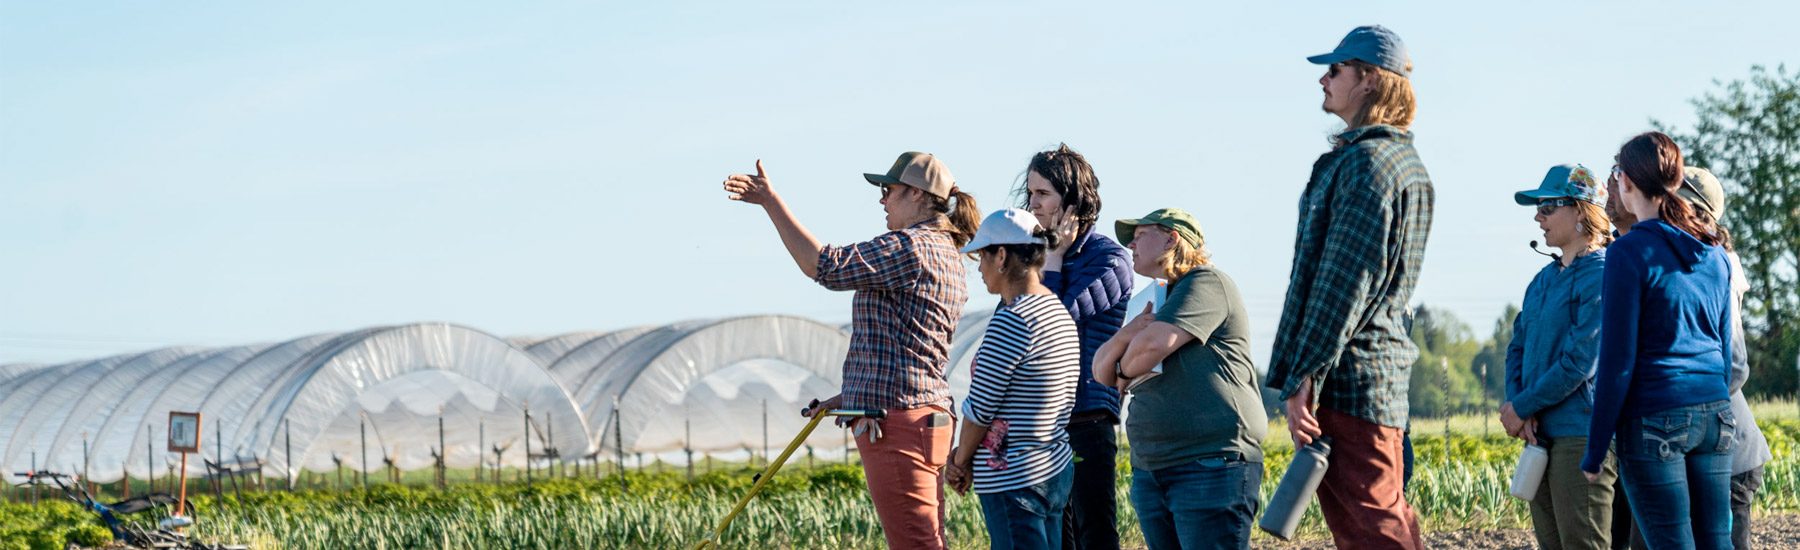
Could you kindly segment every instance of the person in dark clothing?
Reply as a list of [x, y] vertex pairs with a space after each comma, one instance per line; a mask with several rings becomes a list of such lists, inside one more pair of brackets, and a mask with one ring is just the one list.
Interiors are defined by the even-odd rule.
[[1117, 426], [1122, 398], [1117, 390], [1093, 379], [1094, 352], [1123, 326], [1134, 281], [1129, 251], [1094, 227], [1102, 206], [1098, 192], [1099, 180], [1083, 156], [1063, 143], [1055, 149], [1038, 153], [1030, 160], [1022, 186], [1015, 192], [1021, 196], [1020, 207], [1034, 214], [1040, 225], [1057, 233], [1060, 245], [1047, 251], [1043, 269], [1043, 284], [1059, 297], [1076, 323], [1081, 342], [1080, 375], [1074, 411], [1067, 428], [1076, 458], [1073, 486], [1064, 516], [1062, 548], [1070, 550], [1118, 550], [1116, 483]]
[[1667, 135], [1652, 131], [1633, 138], [1621, 148], [1617, 171], [1623, 204], [1641, 220], [1608, 250], [1604, 278], [1602, 331], [1589, 436], [1581, 468], [1591, 482], [1599, 479], [1602, 465], [1616, 442], [1624, 484], [1637, 524], [1650, 548], [1731, 548], [1729, 481], [1737, 419], [1730, 409], [1728, 384], [1732, 347], [1730, 264], [1718, 236], [1698, 220], [1687, 203], [1675, 195], [1683, 180], [1681, 151]]
[[1290, 280], [1268, 367], [1267, 386], [1281, 391], [1291, 436], [1298, 447], [1322, 436], [1332, 438], [1329, 465], [1319, 486], [1320, 510], [1339, 548], [1423, 548], [1417, 517], [1404, 495], [1403, 457], [1408, 415], [1408, 382], [1418, 351], [1403, 326], [1422, 265], [1433, 212], [1434, 188], [1407, 129], [1413, 121], [1415, 102], [1410, 80], [1411, 63], [1397, 34], [1378, 25], [1354, 29], [1333, 52], [1308, 59], [1330, 67], [1320, 81], [1324, 94], [1323, 110], [1342, 118], [1348, 129], [1332, 137], [1333, 149], [1320, 156], [1300, 200], [1297, 233]]

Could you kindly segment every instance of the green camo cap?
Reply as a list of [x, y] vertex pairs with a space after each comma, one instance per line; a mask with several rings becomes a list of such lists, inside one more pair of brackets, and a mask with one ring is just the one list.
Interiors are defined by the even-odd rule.
[[1157, 225], [1175, 232], [1196, 249], [1201, 248], [1203, 241], [1203, 233], [1196, 219], [1190, 214], [1179, 208], [1165, 208], [1156, 210], [1141, 218], [1135, 219], [1123, 219], [1115, 221], [1115, 229], [1121, 245], [1128, 245], [1133, 239], [1136, 227], [1143, 225]]

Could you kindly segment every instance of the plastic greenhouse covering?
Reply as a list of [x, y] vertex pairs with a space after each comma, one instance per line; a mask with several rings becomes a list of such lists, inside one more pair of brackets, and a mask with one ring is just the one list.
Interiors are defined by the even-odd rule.
[[[431, 468], [442, 441], [449, 467], [545, 465], [547, 461], [642, 459], [646, 454], [679, 464], [703, 454], [730, 457], [750, 452], [778, 453], [805, 424], [797, 412], [811, 401], [837, 394], [850, 335], [841, 327], [788, 316], [753, 316], [548, 336], [499, 337], [455, 324], [424, 323], [306, 336], [283, 342], [216, 348], [174, 347], [59, 364], [0, 363], [0, 466], [19, 472], [34, 468], [76, 473], [97, 482], [170, 475], [180, 458], [166, 449], [169, 414], [178, 411], [202, 413], [201, 450], [188, 458], [189, 476], [206, 474], [205, 462], [264, 461], [263, 474], [277, 477], [304, 470], [317, 472]], [[958, 329], [951, 382], [959, 398], [966, 390], [969, 364], [988, 313], [969, 313]], [[829, 457], [848, 442], [840, 429], [819, 429], [805, 443]]]

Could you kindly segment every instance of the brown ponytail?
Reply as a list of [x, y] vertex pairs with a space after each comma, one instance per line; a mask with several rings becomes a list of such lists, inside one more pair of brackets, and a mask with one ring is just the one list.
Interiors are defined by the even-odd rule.
[[1659, 199], [1659, 215], [1663, 221], [1685, 232], [1708, 245], [1720, 245], [1720, 238], [1710, 230], [1709, 224], [1703, 223], [1685, 201], [1674, 194], [1683, 179], [1683, 160], [1678, 146], [1665, 134], [1658, 132], [1647, 132], [1631, 139], [1622, 147], [1618, 156], [1619, 166], [1637, 190], [1652, 199]]
[[926, 195], [932, 199], [931, 206], [935, 212], [947, 215], [951, 226], [951, 235], [956, 246], [960, 248], [972, 240], [981, 222], [981, 216], [974, 198], [956, 187], [951, 187], [949, 199]]

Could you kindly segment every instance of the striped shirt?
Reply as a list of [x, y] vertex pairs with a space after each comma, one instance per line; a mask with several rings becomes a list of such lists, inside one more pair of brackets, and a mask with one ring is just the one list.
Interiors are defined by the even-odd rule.
[[1003, 444], [1006, 468], [997, 471], [989, 466], [990, 451], [985, 447], [978, 450], [972, 467], [975, 493], [990, 494], [1029, 487], [1049, 480], [1073, 462], [1073, 455], [1066, 428], [1073, 409], [1080, 368], [1080, 339], [1071, 316], [1056, 295], [1025, 295], [1000, 307], [993, 315], [971, 368], [971, 386], [962, 408], [967, 418], [979, 425], [992, 426], [1001, 419], [1009, 426]]
[[843, 409], [911, 409], [934, 405], [950, 407], [951, 395], [947, 378], [952, 337], [967, 298], [964, 265], [951, 236], [947, 218], [939, 216], [901, 230], [888, 232], [871, 240], [842, 247], [828, 245], [821, 248], [815, 281], [830, 290], [853, 290], [852, 336], [844, 367], [842, 387]]
[[1433, 212], [1434, 190], [1429, 177], [1412, 144], [1412, 133], [1391, 126], [1375, 125], [1349, 130], [1338, 137], [1343, 144], [1318, 158], [1299, 205], [1299, 219], [1291, 277], [1268, 368], [1267, 386], [1281, 391], [1281, 400], [1294, 396], [1304, 381], [1312, 380], [1318, 405], [1384, 426], [1404, 429], [1408, 424], [1410, 370], [1419, 353], [1406, 328], [1410, 300], [1420, 272]]

